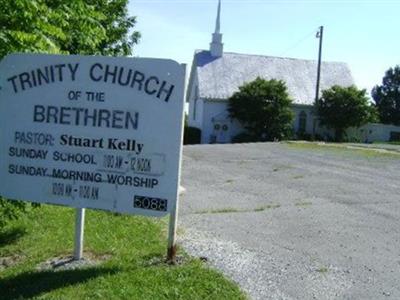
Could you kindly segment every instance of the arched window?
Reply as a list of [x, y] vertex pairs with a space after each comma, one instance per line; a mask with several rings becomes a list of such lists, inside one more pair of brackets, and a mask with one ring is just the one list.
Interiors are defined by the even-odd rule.
[[193, 120], [196, 120], [196, 114], [197, 106], [197, 102], [199, 94], [199, 90], [197, 85], [195, 88], [195, 92], [193, 112]]
[[299, 122], [298, 131], [304, 133], [306, 130], [307, 120], [307, 116], [306, 112], [302, 111], [301, 111], [299, 115]]
[[193, 114], [193, 120], [196, 120], [196, 116], [197, 102], [197, 98], [194, 99]]

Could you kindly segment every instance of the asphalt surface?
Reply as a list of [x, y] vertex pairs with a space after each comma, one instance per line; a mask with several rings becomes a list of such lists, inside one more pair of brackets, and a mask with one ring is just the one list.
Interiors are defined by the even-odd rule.
[[184, 147], [182, 183], [186, 190], [180, 202], [180, 242], [191, 255], [206, 257], [211, 265], [219, 269], [239, 284], [252, 299], [400, 299], [400, 155], [371, 155], [365, 151], [319, 147], [311, 149], [276, 143], [234, 145], [204, 145]]

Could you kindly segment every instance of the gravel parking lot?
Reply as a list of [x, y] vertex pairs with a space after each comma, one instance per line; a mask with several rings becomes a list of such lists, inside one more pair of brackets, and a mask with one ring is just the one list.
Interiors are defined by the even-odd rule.
[[185, 146], [184, 151], [182, 180], [187, 192], [181, 197], [180, 212], [180, 243], [193, 255], [207, 257], [210, 264], [218, 268], [238, 283], [254, 299], [400, 299], [400, 154], [363, 150], [321, 146], [313, 144], [261, 143], [255, 144]]

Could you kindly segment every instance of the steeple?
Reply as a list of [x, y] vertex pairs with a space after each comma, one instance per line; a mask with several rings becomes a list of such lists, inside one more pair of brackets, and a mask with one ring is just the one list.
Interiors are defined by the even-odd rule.
[[218, 33], [219, 35], [220, 31], [220, 19], [221, 5], [221, 1], [219, 0], [218, 5], [217, 17], [216, 22], [215, 33]]
[[219, 0], [218, 5], [217, 17], [216, 20], [215, 31], [212, 35], [212, 41], [210, 44], [210, 48], [211, 56], [214, 57], [222, 57], [223, 53], [222, 33], [221, 35], [220, 31], [220, 24], [221, 4], [221, 0]]

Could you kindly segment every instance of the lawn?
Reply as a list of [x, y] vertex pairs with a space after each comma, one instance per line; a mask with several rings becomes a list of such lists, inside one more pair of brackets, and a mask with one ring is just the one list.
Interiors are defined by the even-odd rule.
[[85, 256], [94, 259], [104, 259], [99, 265], [73, 270], [46, 271], [38, 269], [38, 265], [54, 257], [67, 256], [73, 252], [74, 210], [70, 208], [43, 205], [39, 208], [34, 209], [25, 217], [11, 223], [0, 232], [0, 259], [11, 261], [8, 267], [0, 266], [0, 299], [161, 299], [247, 299], [236, 285], [198, 259], [189, 257], [179, 250], [178, 255], [185, 257], [182, 263], [175, 266], [166, 264], [164, 260], [166, 253], [166, 235], [167, 225], [164, 219], [159, 219], [120, 215], [93, 210], [87, 211], [85, 234]]
[[373, 142], [373, 144], [383, 145], [387, 144], [385, 145], [400, 145], [400, 141], [393, 141], [389, 142]]
[[288, 148], [299, 150], [314, 151], [324, 153], [328, 153], [336, 155], [347, 156], [352, 157], [377, 158], [400, 159], [400, 153], [392, 151], [369, 148], [354, 147], [354, 145], [348, 145], [344, 143], [330, 143], [308, 142], [291, 142], [289, 141], [284, 143], [290, 147]]

